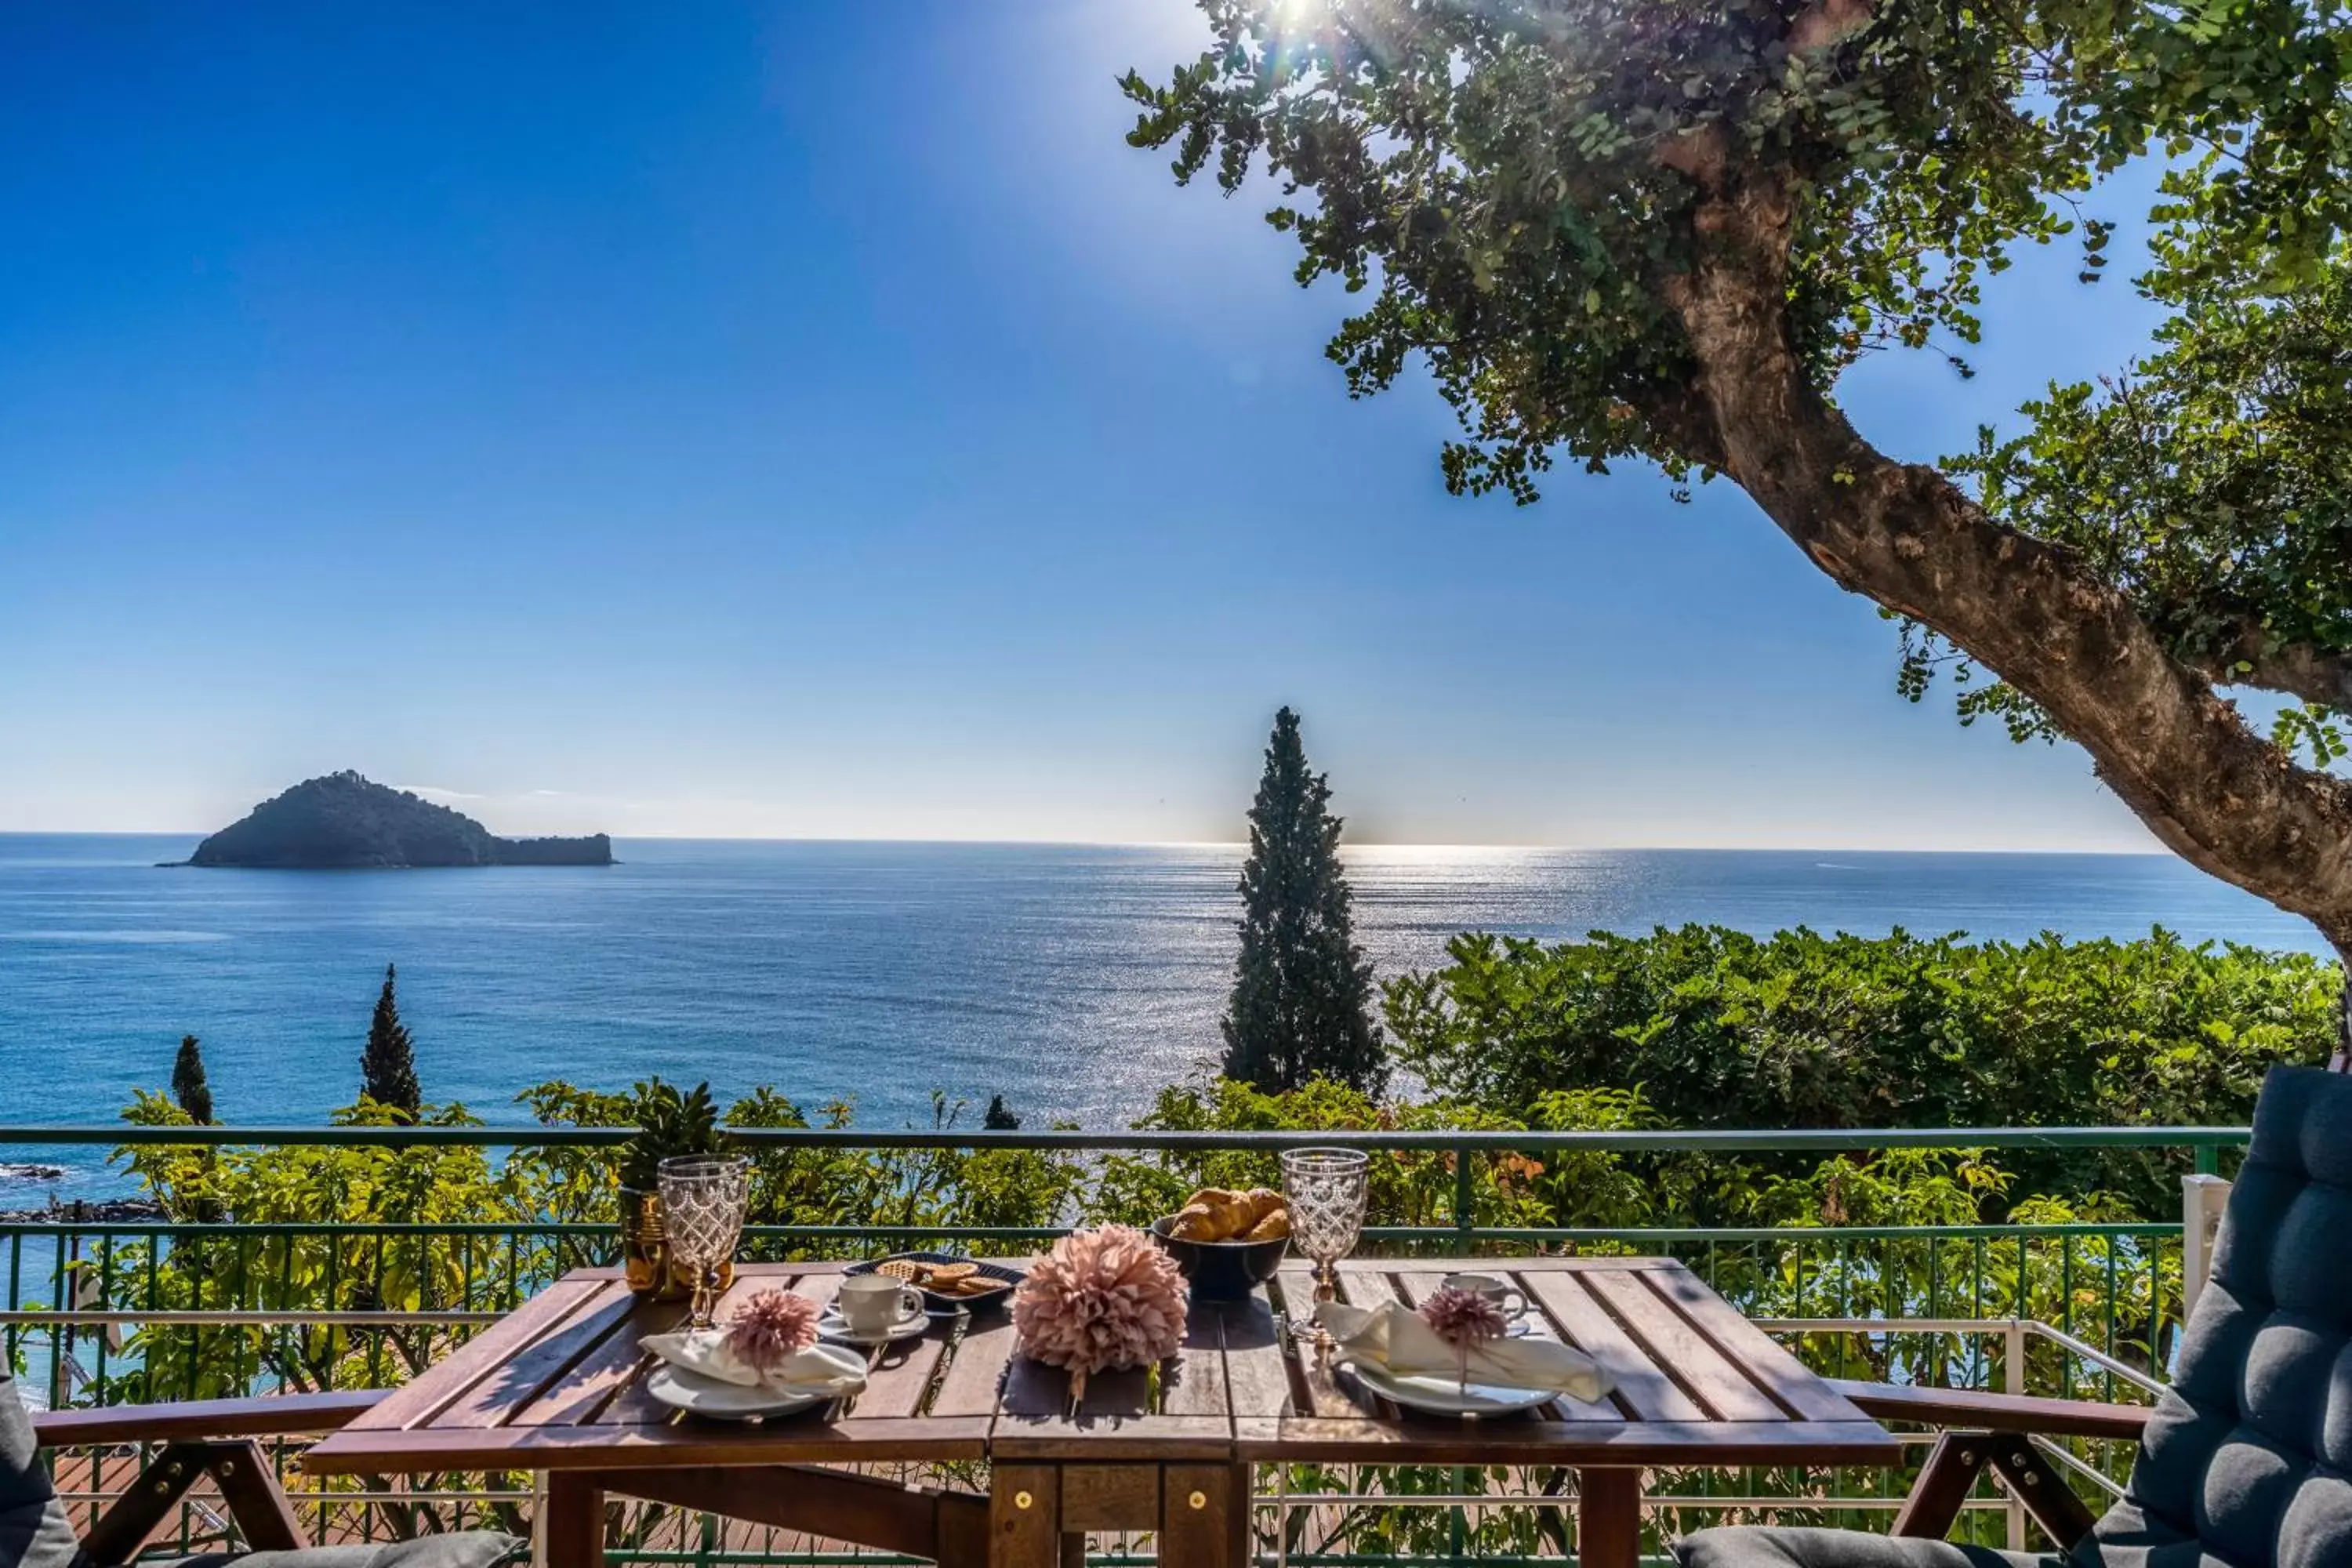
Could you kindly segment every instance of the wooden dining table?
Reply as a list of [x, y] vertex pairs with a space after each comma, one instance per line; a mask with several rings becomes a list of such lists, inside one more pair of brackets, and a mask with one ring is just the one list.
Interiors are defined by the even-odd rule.
[[[1528, 1258], [1475, 1262], [1525, 1293], [1536, 1328], [1590, 1352], [1610, 1370], [1616, 1387], [1598, 1403], [1559, 1397], [1527, 1413], [1475, 1419], [1413, 1414], [1373, 1395], [1346, 1370], [1290, 1351], [1275, 1308], [1310, 1312], [1313, 1285], [1302, 1264], [1244, 1303], [1193, 1309], [1181, 1352], [1153, 1370], [1096, 1374], [1074, 1402], [1066, 1374], [1022, 1357], [1003, 1310], [937, 1321], [924, 1335], [873, 1352], [865, 1390], [832, 1405], [754, 1425], [695, 1418], [669, 1409], [647, 1393], [646, 1336], [676, 1329], [682, 1308], [636, 1300], [615, 1269], [569, 1273], [307, 1453], [305, 1468], [320, 1475], [532, 1470], [546, 1475], [541, 1546], [550, 1568], [591, 1568], [602, 1561], [607, 1497], [637, 1498], [970, 1568], [1056, 1568], [1082, 1554], [1087, 1532], [1153, 1532], [1167, 1568], [1235, 1568], [1251, 1555], [1254, 1466], [1300, 1462], [1566, 1467], [1577, 1472], [1578, 1554], [1587, 1568], [1630, 1568], [1639, 1559], [1641, 1478], [1648, 1468], [1901, 1464], [1897, 1441], [1744, 1319], [1679, 1262], [1663, 1258]], [[1351, 1302], [1419, 1301], [1454, 1264], [1431, 1259], [1356, 1259], [1340, 1266], [1341, 1294]], [[824, 1301], [839, 1289], [843, 1264], [742, 1265], [717, 1315], [758, 1289], [783, 1287]], [[844, 1467], [988, 1460], [986, 1493], [915, 1485]]]

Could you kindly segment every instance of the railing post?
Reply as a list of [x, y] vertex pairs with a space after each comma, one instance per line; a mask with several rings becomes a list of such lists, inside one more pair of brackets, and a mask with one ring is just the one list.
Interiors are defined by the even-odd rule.
[[[2004, 1329], [2005, 1352], [2004, 1389], [2009, 1394], [2021, 1395], [2026, 1393], [2026, 1353], [2027, 1333], [2024, 1322], [2013, 1317]], [[2026, 1551], [2026, 1514], [2022, 1502], [2014, 1492], [2004, 1489], [2008, 1497], [2007, 1549], [2014, 1553]]]
[[1474, 1226], [1475, 1195], [1472, 1165], [1475, 1152], [1466, 1144], [1457, 1144], [1455, 1149], [1454, 1226], [1456, 1233], [1455, 1249], [1457, 1256], [1466, 1256], [1469, 1251]]
[[2231, 1184], [2214, 1173], [2195, 1173], [2182, 1177], [2182, 1266], [2183, 1320], [2193, 1310], [2210, 1274], [2213, 1246]]

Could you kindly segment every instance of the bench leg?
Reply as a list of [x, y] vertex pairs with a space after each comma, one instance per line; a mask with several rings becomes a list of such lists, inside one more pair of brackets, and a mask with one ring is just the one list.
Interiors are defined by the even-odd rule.
[[201, 1442], [176, 1442], [166, 1445], [137, 1476], [130, 1487], [94, 1523], [83, 1539], [84, 1552], [98, 1563], [127, 1563], [180, 1500], [197, 1477], [205, 1471], [211, 1455], [211, 1446]]
[[1949, 1533], [1985, 1466], [1991, 1444], [1986, 1434], [1939, 1434], [1911, 1491], [1896, 1515], [1888, 1533], [1895, 1537], [1942, 1540]]
[[1162, 1471], [1160, 1562], [1167, 1568], [1241, 1568], [1249, 1562], [1251, 1535], [1251, 1468], [1246, 1465], [1168, 1465]]
[[259, 1442], [250, 1440], [211, 1442], [207, 1466], [248, 1548], [257, 1551], [293, 1551], [304, 1545], [299, 1522]]
[[2037, 1455], [2030, 1440], [2021, 1436], [2011, 1436], [1990, 1440], [1992, 1464], [2005, 1486], [2062, 1552], [2067, 1552], [2092, 1532], [2096, 1518], [2045, 1457]]
[[555, 1471], [549, 1474], [541, 1534], [545, 1557], [543, 1568], [603, 1568], [604, 1551], [604, 1493], [592, 1478], [583, 1474]]
[[987, 1557], [988, 1568], [1061, 1568], [1064, 1533], [1060, 1528], [1060, 1472], [1057, 1466], [1041, 1465], [998, 1465], [992, 1468]]
[[1619, 1468], [1582, 1468], [1579, 1473], [1578, 1561], [1581, 1568], [1637, 1568], [1640, 1553], [1640, 1518], [1642, 1469]]

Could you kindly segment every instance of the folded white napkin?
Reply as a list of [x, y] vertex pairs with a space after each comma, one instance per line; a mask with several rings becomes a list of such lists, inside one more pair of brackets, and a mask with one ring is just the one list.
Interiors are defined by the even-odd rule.
[[[1344, 1363], [1369, 1364], [1400, 1376], [1430, 1376], [1454, 1379], [1465, 1372], [1464, 1357], [1412, 1309], [1392, 1301], [1370, 1309], [1328, 1300], [1317, 1307], [1317, 1321], [1337, 1341], [1337, 1357]], [[1479, 1341], [1471, 1345], [1466, 1361], [1467, 1381], [1493, 1385], [1563, 1393], [1588, 1403], [1601, 1400], [1614, 1384], [1605, 1369], [1589, 1355], [1555, 1340], [1528, 1336]]]
[[866, 1381], [866, 1359], [854, 1349], [821, 1342], [796, 1352], [764, 1374], [732, 1352], [723, 1328], [648, 1336], [642, 1342], [643, 1347], [668, 1364], [711, 1379], [747, 1387], [764, 1387], [783, 1393], [845, 1395], [862, 1390]]

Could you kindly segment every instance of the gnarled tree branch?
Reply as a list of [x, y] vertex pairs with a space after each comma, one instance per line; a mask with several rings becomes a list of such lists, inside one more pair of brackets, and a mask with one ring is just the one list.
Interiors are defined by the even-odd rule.
[[1696, 216], [1702, 253], [1672, 295], [1699, 366], [1698, 391], [1712, 414], [1727, 471], [1833, 580], [1934, 628], [2042, 704], [2090, 753], [2098, 774], [2168, 847], [2207, 871], [2311, 920], [2341, 953], [2352, 960], [2352, 783], [2299, 766], [2252, 732], [2204, 674], [2177, 661], [2121, 592], [2084, 569], [2069, 552], [1999, 525], [1940, 473], [1882, 455], [1810, 383], [1790, 342], [1784, 308], [1790, 205], [1783, 191], [1753, 184], [1724, 186], [1701, 200]]
[[2352, 711], [2352, 655], [2303, 644], [2273, 644], [2271, 634], [2263, 627], [2249, 625], [2222, 654], [2192, 664], [2197, 672], [2218, 684], [2242, 686], [2273, 692], [2340, 711]]

